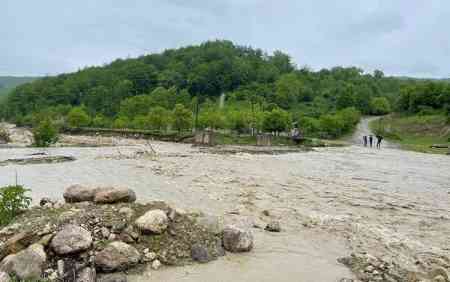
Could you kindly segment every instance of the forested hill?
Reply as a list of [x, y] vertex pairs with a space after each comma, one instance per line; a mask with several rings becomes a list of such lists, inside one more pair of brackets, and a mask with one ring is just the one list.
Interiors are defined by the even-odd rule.
[[[243, 131], [249, 128], [272, 130], [287, 129], [294, 120], [300, 122], [306, 130], [327, 132], [331, 135], [338, 135], [352, 128], [345, 124], [358, 118], [355, 113], [370, 114], [382, 114], [390, 111], [392, 105], [398, 98], [402, 88], [422, 83], [384, 76], [380, 70], [371, 74], [354, 67], [347, 68], [339, 67], [317, 71], [296, 67], [289, 56], [279, 51], [269, 54], [257, 49], [235, 45], [228, 41], [211, 41], [200, 45], [165, 51], [159, 54], [152, 54], [133, 59], [119, 59], [105, 66], [86, 68], [74, 73], [45, 78], [17, 87], [0, 110], [0, 115], [4, 118], [23, 123], [31, 123], [39, 117], [50, 117], [55, 120], [67, 121], [67, 115], [75, 108], [77, 114], [83, 116], [81, 125], [160, 129], [175, 127], [179, 124], [172, 118], [181, 112], [192, 116], [196, 109], [200, 108], [197, 127], [228, 128]], [[218, 97], [224, 94], [226, 98], [224, 107], [218, 108]], [[272, 129], [270, 124], [277, 124], [281, 116], [284, 120]], [[155, 122], [155, 117], [167, 117], [162, 121]], [[186, 122], [182, 123], [185, 128], [193, 125]], [[345, 108], [347, 116], [341, 113]], [[267, 114], [274, 112], [272, 117]]]
[[0, 96], [7, 93], [8, 92], [19, 85], [30, 82], [36, 79], [37, 78], [31, 77], [24, 77], [6, 76], [0, 76]]

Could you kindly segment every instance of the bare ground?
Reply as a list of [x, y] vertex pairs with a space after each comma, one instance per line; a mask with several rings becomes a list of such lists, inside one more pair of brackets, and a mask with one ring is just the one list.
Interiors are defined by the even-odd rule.
[[[337, 281], [342, 278], [362, 278], [359, 267], [354, 267], [353, 272], [336, 260], [341, 257], [348, 257], [352, 253], [368, 253], [398, 268], [405, 281], [418, 281], [422, 279], [432, 279], [437, 270], [450, 271], [450, 160], [448, 156], [430, 155], [387, 148], [381, 150], [366, 148], [356, 145], [339, 148], [321, 148], [313, 152], [291, 153], [280, 155], [220, 154], [182, 144], [152, 142], [157, 156], [146, 155], [148, 149], [143, 142], [132, 140], [120, 140], [115, 147], [85, 148], [60, 148], [48, 149], [50, 154], [74, 155], [78, 161], [66, 163], [0, 167], [0, 185], [10, 184], [17, 170], [20, 182], [31, 188], [35, 199], [46, 196], [60, 198], [65, 187], [74, 184], [127, 186], [136, 190], [139, 199], [146, 200], [160, 199], [186, 209], [196, 209], [223, 216], [224, 221], [235, 221], [255, 227], [255, 251], [245, 255], [230, 255], [206, 265], [193, 265], [150, 272], [153, 281]], [[0, 149], [0, 160], [36, 152], [36, 149]], [[266, 223], [274, 219], [280, 221], [283, 229], [281, 233], [269, 233], [262, 229]], [[146, 281], [148, 275], [131, 277], [134, 281]], [[263, 214], [267, 209], [269, 216]]]

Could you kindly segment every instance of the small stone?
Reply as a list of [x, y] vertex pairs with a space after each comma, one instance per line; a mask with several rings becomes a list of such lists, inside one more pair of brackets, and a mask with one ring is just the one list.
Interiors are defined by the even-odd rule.
[[266, 231], [273, 232], [281, 232], [281, 227], [279, 222], [277, 221], [273, 221], [269, 223], [268, 223], [266, 227], [265, 228]]
[[92, 244], [92, 237], [90, 232], [79, 226], [71, 224], [64, 226], [62, 230], [57, 233], [53, 238], [50, 244], [52, 249], [59, 255], [66, 255], [75, 253], [86, 250], [90, 248]]
[[374, 267], [372, 265], [368, 265], [365, 269], [366, 272], [370, 272], [370, 273], [374, 271]]
[[96, 272], [94, 268], [86, 267], [82, 269], [76, 274], [76, 277], [75, 282], [95, 282], [96, 280]]
[[54, 201], [49, 198], [45, 197], [41, 199], [39, 203], [41, 207], [45, 207], [46, 205], [50, 204], [51, 208], [53, 206], [54, 202]]
[[204, 246], [200, 244], [194, 244], [191, 248], [191, 256], [194, 261], [197, 261], [201, 263], [205, 263], [210, 261], [212, 260], [209, 254], [208, 253], [208, 249]]
[[160, 234], [164, 232], [167, 228], [168, 226], [168, 218], [165, 212], [161, 210], [152, 210], [147, 212], [136, 220], [135, 224], [136, 224], [137, 228], [143, 232], [148, 233], [153, 233]]
[[125, 270], [132, 266], [136, 265], [140, 259], [140, 253], [133, 247], [125, 243], [116, 241], [111, 243], [104, 249], [96, 255], [95, 260], [96, 266], [100, 269], [106, 272], [118, 271]]
[[100, 232], [103, 238], [108, 239], [110, 235], [110, 232], [108, 228], [104, 227], [103, 226], [100, 230]]
[[9, 275], [7, 274], [9, 273], [4, 272], [0, 272], [0, 282], [11, 282], [11, 279]]
[[267, 210], [263, 210], [262, 214], [263, 212], [263, 215], [268, 216], [270, 216], [270, 212]]
[[152, 269], [157, 270], [161, 267], [161, 262], [159, 260], [155, 259], [152, 263]]
[[111, 233], [108, 238], [109, 241], [113, 241], [116, 240], [117, 236], [115, 235], [117, 234]]
[[121, 214], [125, 216], [126, 218], [131, 219], [134, 215], [135, 214], [134, 210], [128, 207], [123, 207], [119, 209], [119, 214]]
[[157, 254], [153, 252], [145, 252], [145, 249], [144, 251], [144, 260], [145, 262], [149, 262], [155, 260], [157, 258]]
[[223, 234], [223, 243], [225, 250], [232, 252], [246, 252], [250, 251], [253, 247], [253, 236], [250, 230], [243, 229], [232, 225], [225, 228]]

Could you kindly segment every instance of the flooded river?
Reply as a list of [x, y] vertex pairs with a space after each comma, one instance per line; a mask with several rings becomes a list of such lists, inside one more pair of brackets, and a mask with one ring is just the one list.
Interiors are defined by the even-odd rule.
[[[353, 277], [347, 268], [336, 261], [340, 257], [347, 256], [352, 252], [366, 252], [395, 261], [406, 268], [419, 271], [416, 261], [440, 257], [449, 263], [450, 249], [450, 157], [417, 153], [388, 148], [380, 150], [354, 146], [317, 149], [313, 152], [293, 153], [278, 155], [217, 154], [183, 144], [152, 142], [157, 156], [139, 156], [144, 144], [130, 140], [128, 146], [88, 148], [52, 148], [45, 151], [50, 155], [67, 155], [75, 157], [77, 161], [53, 164], [17, 165], [0, 166], [0, 186], [13, 184], [17, 175], [18, 182], [31, 189], [35, 202], [44, 196], [61, 200], [63, 189], [72, 184], [83, 184], [95, 187], [109, 185], [134, 188], [140, 201], [159, 199], [189, 210], [197, 210], [221, 216], [225, 221], [238, 220], [252, 227], [263, 226], [265, 222], [275, 219], [281, 221], [282, 233], [269, 233], [260, 228], [253, 228], [255, 235], [255, 251], [244, 255], [230, 255], [209, 264], [167, 268], [149, 273], [152, 281], [335, 281]], [[0, 160], [26, 156], [43, 150], [28, 148], [0, 149]], [[146, 275], [132, 277], [137, 281], [147, 281]], [[268, 217], [262, 211], [269, 211]]]

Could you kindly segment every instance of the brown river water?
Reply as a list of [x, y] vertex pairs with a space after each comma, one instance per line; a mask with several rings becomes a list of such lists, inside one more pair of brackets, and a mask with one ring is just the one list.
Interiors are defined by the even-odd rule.
[[[262, 226], [270, 220], [279, 220], [283, 229], [281, 233], [269, 233], [260, 228], [253, 228], [256, 248], [248, 254], [228, 255], [209, 264], [166, 268], [130, 278], [134, 281], [307, 281], [315, 282], [338, 281], [342, 278], [353, 278], [352, 273], [344, 266], [337, 262], [337, 258], [361, 251], [390, 258], [403, 266], [415, 270], [414, 261], [422, 254], [450, 258], [450, 157], [409, 152], [391, 148], [372, 149], [354, 145], [346, 147], [317, 149], [312, 152], [289, 153], [280, 155], [218, 154], [184, 144], [152, 142], [157, 156], [136, 156], [143, 150], [144, 142], [134, 140], [121, 140], [120, 145], [94, 148], [64, 147], [44, 150], [50, 155], [67, 155], [76, 157], [77, 161], [52, 164], [18, 165], [0, 166], [0, 186], [13, 184], [17, 175], [18, 182], [31, 189], [33, 198], [36, 202], [43, 196], [61, 200], [64, 188], [74, 184], [84, 184], [92, 187], [110, 185], [134, 188], [140, 201], [159, 199], [187, 210], [197, 210], [220, 216], [226, 221], [237, 220], [250, 226]], [[23, 157], [43, 150], [32, 148], [0, 149], [0, 160]], [[263, 215], [264, 210], [269, 211], [270, 216]]]

